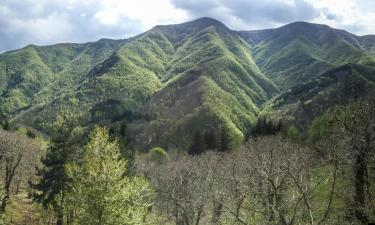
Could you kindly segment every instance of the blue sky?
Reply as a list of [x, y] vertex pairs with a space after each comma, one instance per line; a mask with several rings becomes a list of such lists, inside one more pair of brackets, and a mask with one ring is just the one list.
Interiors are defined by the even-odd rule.
[[183, 22], [205, 16], [211, 17], [220, 20], [230, 28], [238, 30], [247, 30], [271, 28], [297, 21], [303, 21], [328, 24], [333, 27], [347, 30], [358, 35], [375, 34], [375, 0], [230, 0], [0, 0], [0, 52], [16, 49], [29, 44], [44, 45], [63, 42], [83, 42], [94, 41], [104, 37], [117, 39], [129, 37], [138, 34], [159, 24], [170, 24]]

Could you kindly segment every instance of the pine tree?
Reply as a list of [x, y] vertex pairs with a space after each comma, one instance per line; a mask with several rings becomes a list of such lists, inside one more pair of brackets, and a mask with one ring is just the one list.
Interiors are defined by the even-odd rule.
[[109, 130], [110, 138], [113, 139], [117, 139], [119, 144], [120, 150], [121, 155], [125, 158], [127, 159], [126, 167], [127, 175], [134, 175], [135, 173], [135, 167], [134, 163], [135, 159], [135, 150], [133, 149], [128, 148], [128, 145], [131, 141], [129, 137], [130, 137], [128, 129], [128, 125], [125, 119], [124, 121], [114, 123], [110, 128]]
[[213, 130], [209, 130], [208, 132], [205, 132], [204, 139], [207, 149], [208, 149], [212, 150], [217, 149], [218, 145], [217, 140], [217, 138]]
[[220, 142], [219, 151], [225, 151], [229, 150], [229, 146], [230, 142], [229, 134], [227, 128], [223, 127], [221, 130], [220, 135]]
[[189, 149], [188, 153], [192, 155], [197, 155], [201, 154], [205, 151], [206, 147], [206, 145], [203, 137], [201, 132], [199, 131], [198, 131], [194, 134], [193, 138], [192, 143]]
[[79, 155], [78, 148], [79, 144], [82, 140], [81, 135], [77, 133], [79, 129], [74, 129], [72, 119], [67, 119], [65, 118], [57, 120], [53, 127], [54, 132], [51, 138], [51, 144], [47, 150], [46, 155], [42, 160], [43, 168], [37, 168], [37, 174], [40, 178], [37, 183], [28, 182], [33, 191], [31, 194], [34, 201], [41, 203], [46, 208], [52, 208], [55, 212], [57, 217], [56, 221], [56, 225], [63, 225], [64, 210], [64, 203], [67, 190], [69, 189], [70, 181], [64, 168], [66, 164], [79, 159]]
[[129, 178], [124, 176], [126, 168], [126, 162], [121, 156], [118, 141], [110, 141], [109, 138], [108, 130], [103, 128], [95, 128], [90, 135], [88, 144], [84, 147], [84, 155], [82, 164], [73, 163], [66, 166], [67, 173], [72, 181], [72, 188], [68, 198], [70, 203], [76, 207], [76, 221], [78, 225], [112, 225], [143, 224], [143, 219], [151, 204], [152, 190], [145, 179], [138, 177]]
[[40, 203], [46, 208], [51, 207], [56, 212], [57, 218], [56, 225], [61, 225], [63, 220], [63, 211], [62, 200], [64, 202], [65, 194], [69, 187], [69, 179], [65, 171], [64, 167], [68, 162], [72, 161], [75, 150], [74, 144], [69, 143], [65, 138], [62, 137], [54, 139], [52, 145], [48, 149], [46, 155], [42, 160], [43, 167], [37, 169], [37, 174], [40, 178], [39, 182], [35, 183], [29, 183], [31, 187], [34, 191], [32, 194], [33, 200]]

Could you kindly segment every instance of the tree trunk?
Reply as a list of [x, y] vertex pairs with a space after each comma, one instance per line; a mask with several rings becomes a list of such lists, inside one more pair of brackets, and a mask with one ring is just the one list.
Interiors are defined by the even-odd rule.
[[6, 207], [9, 199], [9, 192], [7, 191], [6, 190], [2, 199], [1, 199], [0, 214], [5, 212]]
[[63, 216], [62, 212], [58, 212], [56, 221], [56, 225], [63, 225]]
[[4, 195], [2, 199], [1, 200], [0, 213], [4, 213], [8, 202], [9, 201], [10, 193], [10, 180], [8, 179], [6, 179], [6, 183], [4, 187]]
[[202, 203], [199, 207], [197, 214], [195, 225], [199, 225], [200, 221], [203, 211], [203, 205]]
[[362, 224], [367, 224], [368, 220], [367, 216], [365, 212], [365, 183], [366, 185], [365, 178], [366, 166], [365, 155], [362, 149], [360, 149], [355, 157], [355, 161], [353, 166], [354, 174], [354, 215], [358, 222]]
[[223, 207], [223, 205], [220, 201], [216, 202], [215, 200], [214, 204], [214, 208], [213, 211], [212, 220], [211, 220], [213, 224], [217, 224], [218, 223], [222, 212], [221, 211]]

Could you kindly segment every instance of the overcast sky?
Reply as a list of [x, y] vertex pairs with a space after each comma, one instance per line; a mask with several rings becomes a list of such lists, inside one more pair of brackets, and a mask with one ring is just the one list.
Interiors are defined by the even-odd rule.
[[129, 37], [138, 34], [159, 24], [170, 24], [183, 22], [205, 16], [211, 17], [220, 20], [230, 28], [238, 30], [248, 30], [268, 28], [272, 28], [296, 21], [303, 21], [327, 24], [336, 28], [345, 29], [358, 35], [369, 34], [375, 34], [375, 0], [0, 0], [0, 52], [19, 48], [29, 44], [43, 45], [61, 42], [84, 42], [97, 40], [104, 37], [117, 39]]

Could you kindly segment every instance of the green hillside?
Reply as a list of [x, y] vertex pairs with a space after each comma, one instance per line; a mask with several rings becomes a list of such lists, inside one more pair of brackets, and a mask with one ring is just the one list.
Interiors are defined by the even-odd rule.
[[42, 47], [31, 45], [19, 50], [4, 53], [0, 55], [0, 79], [3, 81], [0, 85], [0, 115], [4, 118], [12, 116], [21, 110], [24, 110], [38, 104], [47, 102], [57, 96], [61, 92], [70, 88], [82, 79], [87, 72], [97, 64], [101, 62], [111, 54], [121, 45], [127, 41], [104, 40], [104, 39], [97, 42], [82, 44], [60, 44]]
[[206, 17], [182, 24], [157, 26], [146, 32], [127, 40], [112, 40], [106, 39], [84, 44], [60, 44], [42, 47], [31, 45], [19, 50], [4, 53], [0, 55], [0, 78], [5, 81], [0, 84], [0, 114], [3, 121], [8, 120], [16, 126], [32, 127], [48, 135], [56, 131], [56, 127], [72, 125], [82, 130], [97, 124], [111, 125], [121, 120], [127, 123], [132, 147], [146, 149], [158, 145], [168, 148], [187, 149], [192, 141], [194, 134], [215, 131], [228, 132], [231, 148], [236, 148], [249, 133], [260, 112], [270, 114], [277, 118], [282, 117], [302, 127], [312, 118], [331, 106], [341, 103], [348, 95], [339, 99], [344, 82], [336, 77], [350, 77], [354, 84], [364, 84], [366, 91], [373, 86], [372, 71], [375, 65], [375, 36], [358, 36], [322, 25], [298, 22], [275, 29], [255, 31], [233, 31], [217, 20]]
[[[232, 134], [234, 142], [240, 142], [255, 121], [259, 110], [259, 106], [277, 93], [278, 89], [269, 79], [262, 74], [253, 60], [251, 54], [250, 45], [232, 31], [216, 20], [204, 18], [184, 24], [165, 26], [158, 26], [145, 33], [134, 38], [114, 52], [105, 60], [77, 79], [75, 85], [58, 91], [56, 97], [45, 105], [37, 106], [18, 117], [13, 121], [35, 127], [47, 133], [51, 132], [51, 124], [68, 109], [79, 123], [78, 125], [85, 127], [97, 123], [108, 123], [119, 120], [127, 120], [134, 128], [134, 139], [146, 146], [154, 144], [162, 144], [185, 148], [189, 146], [190, 138], [196, 130], [226, 128]], [[186, 142], [170, 143], [163, 140], [186, 135]], [[153, 133], [158, 133], [158, 137], [151, 139]], [[190, 97], [183, 97], [183, 91]], [[191, 127], [188, 133], [185, 132], [187, 127]], [[186, 102], [182, 107], [181, 102]]]
[[330, 70], [318, 77], [310, 80], [300, 85], [295, 86], [289, 90], [279, 95], [269, 102], [262, 113], [268, 115], [275, 120], [281, 120], [288, 124], [292, 124], [303, 130], [307, 127], [314, 118], [321, 115], [331, 108], [336, 105], [342, 105], [354, 99], [366, 98], [371, 96], [375, 96], [375, 68], [368, 66], [356, 64], [346, 64], [346, 65]]
[[313, 78], [330, 69], [350, 63], [366, 64], [374, 65], [375, 60], [373, 48], [375, 42], [373, 36], [368, 36], [360, 37], [347, 32], [343, 30], [334, 29], [325, 25], [314, 24], [302, 22], [297, 22], [276, 29], [245, 32], [238, 33], [252, 45], [252, 49], [255, 61], [261, 70], [279, 86], [281, 90], [285, 91], [290, 88], [309, 79]]

